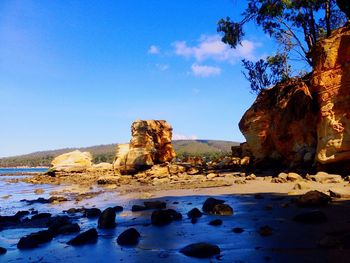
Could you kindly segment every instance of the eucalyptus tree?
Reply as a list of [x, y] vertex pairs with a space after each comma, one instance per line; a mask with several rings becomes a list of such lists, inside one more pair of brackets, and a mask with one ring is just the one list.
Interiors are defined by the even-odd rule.
[[247, 6], [241, 16], [241, 20], [234, 21], [229, 18], [219, 20], [217, 30], [222, 33], [222, 41], [234, 48], [240, 44], [245, 34], [244, 29], [245, 25], [252, 22], [262, 29], [262, 31], [275, 39], [278, 45], [278, 50], [275, 54], [257, 62], [243, 60], [243, 65], [247, 72], [245, 75], [250, 82], [252, 91], [257, 92], [271, 85], [289, 78], [293, 75], [291, 68], [290, 61], [295, 59], [301, 60], [311, 67], [314, 65], [310, 54], [317, 41], [321, 38], [329, 36], [332, 31], [345, 23], [346, 17], [343, 12], [350, 12], [349, 0], [247, 0]]

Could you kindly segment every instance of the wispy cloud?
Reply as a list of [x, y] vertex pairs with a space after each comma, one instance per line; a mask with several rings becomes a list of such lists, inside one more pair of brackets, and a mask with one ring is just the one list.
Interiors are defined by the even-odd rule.
[[159, 54], [160, 52], [160, 48], [154, 45], [151, 45], [148, 50], [148, 53], [154, 55]]
[[161, 71], [165, 71], [168, 70], [170, 66], [168, 65], [170, 64], [156, 64], [157, 69]]
[[173, 134], [173, 140], [196, 140], [199, 138], [195, 135], [190, 135], [176, 134], [177, 133]]
[[201, 62], [205, 60], [226, 61], [232, 63], [234, 63], [242, 59], [249, 59], [254, 60], [255, 58], [254, 52], [257, 47], [261, 45], [260, 43], [255, 43], [251, 41], [246, 40], [242, 41], [242, 45], [240, 45], [235, 49], [230, 48], [227, 44], [222, 43], [221, 39], [219, 35], [204, 35], [198, 40], [198, 44], [193, 46], [188, 45], [186, 41], [178, 41], [173, 43], [174, 51], [176, 55], [188, 58], [194, 58], [197, 62]]
[[221, 74], [221, 68], [219, 67], [213, 66], [201, 65], [194, 63], [193, 65], [192, 63], [191, 69], [193, 74], [198, 77], [205, 77], [216, 76]]

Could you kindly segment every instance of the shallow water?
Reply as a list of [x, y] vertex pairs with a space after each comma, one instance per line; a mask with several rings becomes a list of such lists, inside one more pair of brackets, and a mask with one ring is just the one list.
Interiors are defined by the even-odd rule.
[[[25, 183], [8, 184], [5, 177], [0, 177], [0, 187], [1, 196], [12, 195], [5, 199], [1, 199], [0, 215], [11, 215], [20, 210], [36, 209], [40, 212], [50, 212], [54, 215], [63, 215], [63, 210], [73, 207], [97, 207], [103, 210], [108, 207], [119, 205], [124, 206], [124, 211], [116, 215], [117, 228], [109, 230], [98, 229], [99, 237], [97, 243], [76, 247], [69, 246], [65, 243], [77, 234], [56, 236], [50, 243], [42, 245], [38, 248], [29, 250], [18, 250], [16, 245], [20, 237], [42, 229], [8, 229], [0, 232], [0, 246], [7, 248], [8, 252], [0, 258], [0, 262], [153, 262], [300, 262], [334, 262], [335, 256], [338, 262], [346, 262], [348, 250], [322, 250], [317, 247], [317, 240], [324, 236], [325, 232], [344, 223], [350, 219], [345, 217], [335, 218], [336, 223], [328, 223], [324, 225], [300, 225], [291, 219], [301, 210], [291, 205], [285, 209], [280, 207], [289, 202], [291, 197], [272, 194], [264, 194], [262, 199], [255, 199], [253, 195], [227, 195], [217, 197], [225, 200], [234, 210], [234, 216], [223, 217], [204, 215], [194, 225], [186, 215], [188, 211], [195, 207], [200, 209], [207, 196], [189, 196], [156, 198], [167, 202], [167, 208], [172, 208], [183, 214], [183, 220], [161, 227], [149, 225], [152, 211], [131, 212], [131, 205], [136, 204], [142, 204], [143, 200], [130, 200], [123, 198], [116, 192], [107, 192], [91, 199], [84, 200], [78, 203], [71, 201], [58, 204], [37, 204], [29, 205], [19, 200], [24, 199], [35, 199], [39, 197], [49, 197], [49, 192], [62, 188], [60, 186], [23, 184]], [[219, 258], [205, 259], [194, 259], [185, 256], [178, 252], [182, 247], [195, 242], [210, 242], [219, 246], [222, 252]], [[117, 236], [129, 227], [135, 227], [141, 234], [140, 243], [135, 247], [121, 247], [116, 242]], [[82, 231], [97, 226], [97, 219], [86, 219], [77, 214], [71, 217], [81, 226]], [[326, 214], [331, 218], [348, 209], [341, 205], [325, 209]], [[273, 235], [266, 237], [260, 236], [257, 229], [267, 224], [273, 228]], [[223, 219], [223, 225], [214, 227], [207, 224], [212, 220], [217, 218]], [[236, 234], [231, 231], [235, 227], [242, 227], [245, 231], [240, 234]], [[41, 195], [35, 195], [34, 190], [38, 188], [44, 189], [45, 193]], [[266, 209], [267, 205], [272, 206], [272, 210]]]
[[[25, 173], [28, 173], [28, 177], [32, 173], [42, 172], [48, 170], [41, 168], [19, 168], [0, 168], [0, 174], [5, 174], [8, 176], [0, 176], [0, 215], [8, 215], [16, 211], [23, 209], [27, 209], [28, 206], [24, 202], [20, 202], [20, 200], [25, 199], [35, 199], [39, 197], [33, 192], [37, 189], [43, 189], [44, 193], [40, 197], [48, 198], [50, 192], [54, 190], [59, 189], [59, 187], [51, 185], [39, 185], [23, 183], [24, 182], [13, 183], [7, 182], [12, 179], [23, 178]], [[10, 176], [9, 174], [14, 174]]]
[[0, 168], [0, 175], [3, 174], [10, 174], [27, 173], [45, 172], [46, 172], [48, 168]]

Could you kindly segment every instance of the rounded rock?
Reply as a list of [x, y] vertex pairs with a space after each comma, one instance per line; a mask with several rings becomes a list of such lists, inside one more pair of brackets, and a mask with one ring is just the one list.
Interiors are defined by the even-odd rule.
[[138, 242], [140, 237], [140, 233], [134, 228], [129, 228], [120, 234], [117, 239], [117, 243], [120, 245], [125, 246], [133, 246], [137, 245]]
[[201, 243], [197, 243], [191, 244], [181, 249], [180, 252], [187, 256], [191, 257], [200, 258], [207, 258], [220, 254], [220, 249], [217, 245], [213, 245], [209, 243], [199, 242]]

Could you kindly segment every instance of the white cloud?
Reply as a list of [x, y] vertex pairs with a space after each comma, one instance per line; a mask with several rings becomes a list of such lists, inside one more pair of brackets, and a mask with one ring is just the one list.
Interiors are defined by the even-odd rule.
[[154, 54], [159, 54], [160, 52], [160, 48], [154, 45], [151, 45], [148, 50], [148, 53], [151, 54], [156, 55]]
[[227, 45], [222, 42], [219, 35], [213, 35], [211, 36], [203, 35], [199, 40], [197, 45], [193, 46], [187, 45], [186, 41], [182, 41], [174, 42], [173, 45], [176, 54], [183, 57], [189, 58], [193, 57], [199, 62], [210, 59], [218, 61], [227, 61], [234, 64], [237, 60], [246, 59], [255, 60], [254, 52], [256, 48], [262, 44], [256, 43], [246, 40], [242, 40], [242, 45], [238, 45], [236, 49], [232, 49]]
[[180, 134], [173, 134], [173, 140], [196, 140], [199, 138], [195, 135], [189, 135], [191, 136]]
[[205, 77], [216, 76], [221, 74], [221, 68], [212, 66], [201, 65], [194, 63], [191, 67], [192, 73], [196, 76], [201, 77]]
[[157, 69], [161, 71], [167, 71], [165, 70], [169, 69], [170, 66], [167, 64], [156, 64]]

